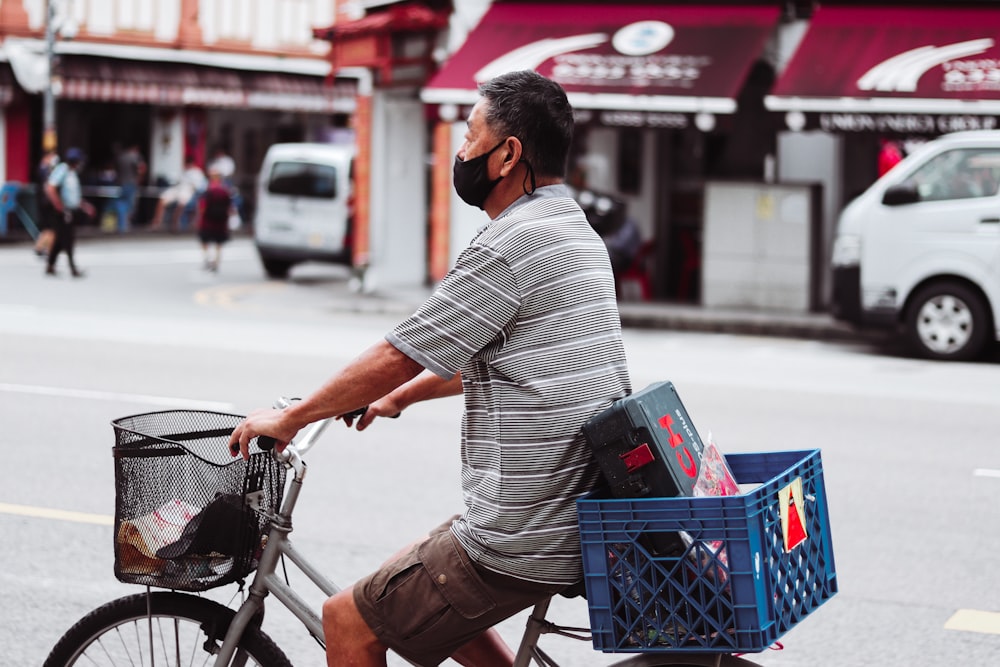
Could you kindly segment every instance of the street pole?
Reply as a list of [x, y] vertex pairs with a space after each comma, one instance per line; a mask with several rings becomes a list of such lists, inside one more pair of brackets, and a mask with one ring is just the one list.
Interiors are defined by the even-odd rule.
[[48, 73], [43, 99], [43, 128], [42, 147], [45, 152], [57, 149], [57, 136], [55, 112], [55, 101], [53, 80], [54, 76], [55, 56], [55, 6], [56, 0], [46, 0], [45, 43]]

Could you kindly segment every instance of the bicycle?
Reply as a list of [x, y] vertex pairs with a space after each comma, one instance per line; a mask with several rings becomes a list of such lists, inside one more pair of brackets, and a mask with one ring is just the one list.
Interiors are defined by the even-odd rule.
[[[313, 423], [280, 453], [254, 439], [249, 461], [230, 459], [225, 443], [241, 416], [203, 411], [163, 411], [116, 420], [116, 576], [122, 581], [146, 585], [146, 591], [105, 603], [82, 618], [59, 639], [42, 667], [141, 665], [190, 665], [285, 667], [291, 664], [277, 644], [261, 630], [266, 597], [273, 594], [324, 648], [321, 617], [278, 574], [278, 564], [287, 559], [327, 597], [341, 590], [291, 544], [292, 517], [307, 472], [304, 457], [333, 419]], [[641, 532], [677, 529], [668, 515], [650, 522], [639, 515], [646, 510], [636, 502], [581, 500], [581, 530], [589, 599], [593, 595], [591, 619], [599, 618], [598, 628], [564, 628], [545, 619], [551, 599], [538, 603], [530, 614], [516, 654], [515, 667], [559, 667], [538, 644], [543, 633], [593, 641], [596, 649], [636, 653], [612, 664], [616, 667], [652, 667], [660, 665], [751, 667], [757, 664], [741, 657], [733, 638], [743, 632], [721, 627], [685, 593], [677, 603], [688, 627], [680, 627], [675, 616], [659, 625], [656, 638], [647, 632], [650, 617], [665, 614], [660, 600], [667, 583], [660, 581], [655, 592], [636, 567], [649, 567], [650, 555], [641, 548]], [[707, 584], [736, 599], [739, 539], [728, 534], [727, 557], [717, 548], [706, 548], [709, 536], [695, 534], [693, 543], [712, 574], [697, 588], [703, 604]], [[200, 485], [193, 501], [205, 509], [181, 512], [186, 521], [182, 530], [170, 523], [164, 507], [177, 511], [179, 490], [164, 479], [170, 467], [181, 468], [183, 485]], [[836, 592], [831, 552], [828, 580], [824, 586], [794, 584], [795, 602], [803, 616]], [[256, 570], [242, 603], [235, 609], [191, 593], [230, 583], [243, 581]], [[809, 529], [824, 532], [825, 498], [821, 475], [812, 474], [806, 492], [819, 495], [824, 514]], [[227, 535], [222, 545], [216, 529], [201, 533], [200, 525], [230, 525], [236, 515], [239, 535]], [[594, 516], [610, 510], [619, 520], [625, 508], [624, 523], [599, 519], [607, 533], [594, 538]], [[774, 641], [773, 634], [754, 630], [751, 649], [764, 650]], [[129, 489], [129, 476], [148, 477], [154, 470], [159, 484]], [[626, 619], [599, 620], [615, 605]], [[801, 619], [796, 615], [778, 628], [779, 634]], [[208, 505], [214, 507], [227, 522], [213, 521]], [[145, 509], [159, 507], [154, 526]], [[794, 457], [788, 457], [769, 464], [772, 471]], [[637, 605], [640, 631], [621, 625], [636, 622]], [[801, 591], [811, 586], [816, 590], [812, 600]], [[688, 502], [717, 501], [723, 498], [693, 498]], [[631, 538], [636, 543], [622, 551], [622, 544]], [[719, 566], [726, 568], [725, 581], [721, 581]], [[787, 575], [778, 587], [790, 587]], [[141, 540], [159, 539], [153, 546]], [[807, 569], [821, 567], [810, 560]], [[666, 646], [673, 638], [681, 646]], [[609, 559], [609, 546], [618, 551]], [[823, 540], [829, 548], [828, 529]], [[613, 579], [611, 588], [600, 585]], [[663, 509], [651, 508], [660, 517]]]

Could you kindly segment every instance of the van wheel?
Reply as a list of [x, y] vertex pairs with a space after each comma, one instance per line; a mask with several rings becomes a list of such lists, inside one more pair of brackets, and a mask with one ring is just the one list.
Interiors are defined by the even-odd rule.
[[266, 274], [269, 278], [278, 279], [284, 279], [288, 277], [292, 264], [289, 262], [270, 259], [262, 259], [262, 263]]
[[986, 306], [980, 296], [967, 286], [954, 282], [942, 282], [923, 287], [914, 296], [908, 309], [906, 319], [906, 334], [915, 352], [926, 358], [944, 360], [967, 360], [975, 358], [983, 351], [987, 340], [989, 321]]

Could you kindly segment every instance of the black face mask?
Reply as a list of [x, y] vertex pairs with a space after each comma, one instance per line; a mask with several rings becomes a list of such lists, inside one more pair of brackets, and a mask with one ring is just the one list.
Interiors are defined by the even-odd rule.
[[490, 180], [488, 176], [488, 158], [507, 141], [504, 139], [489, 151], [483, 154], [467, 160], [462, 160], [456, 155], [453, 167], [453, 179], [456, 192], [461, 199], [469, 205], [483, 209], [485, 201], [494, 188], [503, 177]]

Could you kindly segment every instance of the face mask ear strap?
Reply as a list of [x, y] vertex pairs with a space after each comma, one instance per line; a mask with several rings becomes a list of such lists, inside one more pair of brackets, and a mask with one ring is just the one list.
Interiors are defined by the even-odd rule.
[[[525, 164], [527, 169], [527, 172], [522, 183], [522, 188], [525, 194], [530, 195], [534, 193], [537, 188], [534, 170], [530, 163], [526, 160], [521, 159], [521, 162]], [[530, 191], [526, 184], [530, 181]]]

